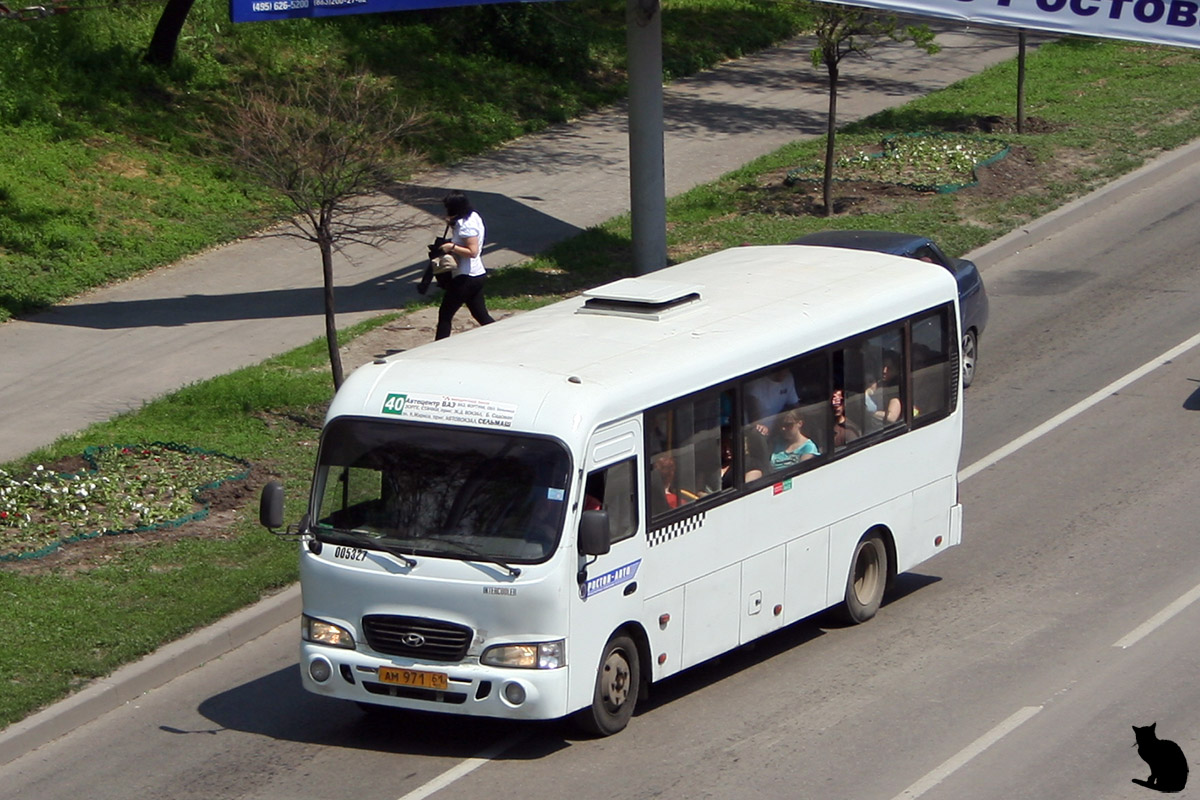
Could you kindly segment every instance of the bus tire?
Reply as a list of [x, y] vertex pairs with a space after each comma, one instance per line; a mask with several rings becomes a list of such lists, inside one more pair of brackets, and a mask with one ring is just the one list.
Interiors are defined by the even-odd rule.
[[881, 605], [888, 577], [888, 558], [886, 546], [880, 534], [872, 533], [862, 538], [856, 547], [851, 562], [847, 580], [842, 615], [849, 624], [860, 624], [873, 618]]
[[639, 652], [633, 639], [624, 633], [618, 633], [609, 640], [605, 647], [598, 667], [592, 703], [575, 714], [575, 722], [586, 733], [596, 736], [608, 736], [623, 730], [631, 717], [638, 699], [641, 685]]

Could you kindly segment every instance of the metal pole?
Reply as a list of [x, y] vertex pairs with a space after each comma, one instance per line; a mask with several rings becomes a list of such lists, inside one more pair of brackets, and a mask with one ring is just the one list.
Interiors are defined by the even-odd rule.
[[634, 274], [641, 275], [666, 266], [666, 201], [663, 136], [662, 47], [661, 9], [658, 0], [627, 0], [627, 39], [629, 86], [629, 106], [628, 119], [630, 167], [631, 219]]

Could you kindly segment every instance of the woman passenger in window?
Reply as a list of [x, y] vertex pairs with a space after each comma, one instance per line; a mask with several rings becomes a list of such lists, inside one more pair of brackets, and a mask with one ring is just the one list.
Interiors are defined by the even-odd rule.
[[802, 432], [803, 422], [802, 416], [797, 410], [790, 410], [780, 416], [780, 432], [783, 440], [781, 449], [773, 453], [771, 457], [772, 468], [778, 470], [813, 458], [820, 455], [817, 445]]
[[899, 361], [894, 355], [886, 355], [883, 360], [880, 379], [871, 385], [866, 391], [866, 402], [868, 411], [873, 413], [874, 417], [886, 425], [899, 421], [904, 412], [899, 393]]
[[830, 400], [834, 419], [834, 447], [844, 447], [848, 442], [856, 440], [861, 436], [861, 431], [855, 424], [846, 417], [845, 408], [845, 397], [843, 389], [837, 388], [833, 393]]

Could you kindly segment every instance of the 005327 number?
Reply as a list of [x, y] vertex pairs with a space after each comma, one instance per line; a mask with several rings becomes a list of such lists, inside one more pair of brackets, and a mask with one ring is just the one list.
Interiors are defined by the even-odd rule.
[[364, 561], [367, 557], [366, 551], [361, 549], [342, 546], [336, 546], [333, 553], [335, 558], [350, 561]]

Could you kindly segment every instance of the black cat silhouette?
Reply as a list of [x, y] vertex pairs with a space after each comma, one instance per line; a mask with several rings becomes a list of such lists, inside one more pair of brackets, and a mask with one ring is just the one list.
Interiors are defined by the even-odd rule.
[[1133, 726], [1139, 756], [1149, 765], [1151, 772], [1149, 778], [1144, 781], [1135, 778], [1132, 782], [1164, 792], [1179, 792], [1185, 787], [1189, 771], [1187, 761], [1179, 745], [1172, 741], [1159, 739], [1156, 734], [1156, 722], [1149, 726], [1141, 727]]

